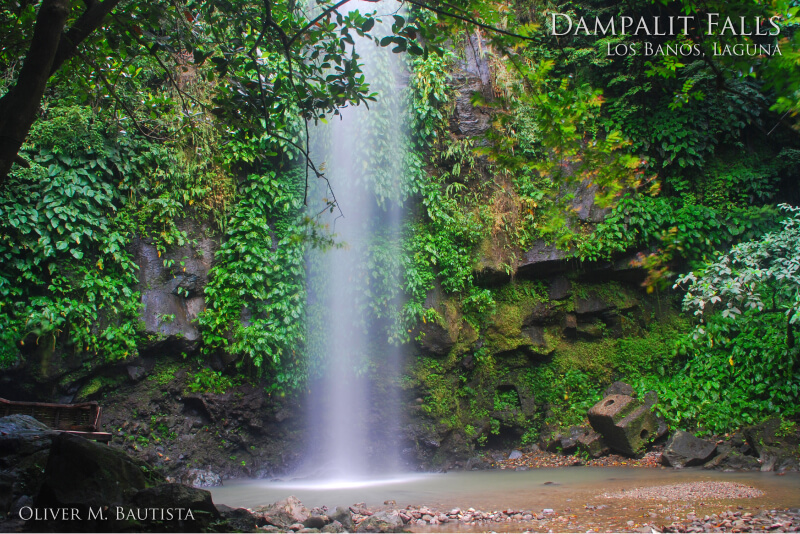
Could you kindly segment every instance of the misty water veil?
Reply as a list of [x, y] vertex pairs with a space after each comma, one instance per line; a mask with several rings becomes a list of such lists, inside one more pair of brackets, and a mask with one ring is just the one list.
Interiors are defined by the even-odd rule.
[[[364, 63], [366, 81], [378, 95], [378, 102], [342, 109], [340, 115], [311, 127], [311, 158], [323, 167], [339, 205], [331, 211], [323, 208], [333, 198], [324, 180], [315, 181], [308, 207], [311, 215], [324, 211], [320, 220], [334, 236], [337, 245], [328, 249], [311, 249], [308, 254], [308, 319], [307, 334], [311, 380], [309, 414], [309, 461], [303, 470], [318, 477], [338, 480], [390, 474], [399, 470], [400, 398], [398, 390], [400, 347], [388, 341], [400, 306], [402, 242], [403, 200], [407, 146], [407, 59], [365, 38], [356, 37], [354, 49]], [[401, 4], [387, 0], [380, 3], [354, 2], [339, 9], [375, 12], [389, 21]]]

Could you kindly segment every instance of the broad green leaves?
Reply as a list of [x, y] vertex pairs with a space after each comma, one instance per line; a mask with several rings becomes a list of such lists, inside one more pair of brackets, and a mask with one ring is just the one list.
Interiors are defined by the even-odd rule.
[[216, 255], [216, 264], [210, 274], [210, 281], [205, 290], [207, 307], [198, 320], [202, 328], [205, 352], [220, 350], [242, 357], [241, 363], [255, 367], [259, 374], [268, 369], [280, 375], [276, 387], [290, 389], [298, 387], [305, 379], [305, 365], [300, 352], [304, 337], [305, 281], [305, 247], [310, 223], [302, 214], [302, 194], [297, 186], [300, 176], [296, 171], [279, 178], [273, 171], [261, 175], [251, 174], [240, 188], [241, 197], [228, 222], [224, 243]]
[[31, 342], [55, 351], [57, 344], [76, 353], [100, 353], [103, 360], [123, 359], [136, 354], [136, 318], [138, 314], [138, 294], [134, 291], [137, 269], [127, 249], [132, 236], [128, 222], [118, 210], [125, 202], [116, 185], [123, 156], [92, 123], [88, 110], [79, 107], [51, 108], [49, 120], [38, 123], [31, 136], [37, 150], [31, 150], [31, 168], [17, 173], [0, 199], [0, 315], [6, 323], [0, 343], [0, 363], [9, 364]]
[[800, 321], [800, 249], [800, 208], [782, 205], [782, 209], [791, 215], [781, 222], [782, 230], [765, 234], [760, 239], [738, 243], [716, 261], [705, 265], [699, 276], [692, 273], [678, 279], [676, 285], [688, 284], [684, 307], [702, 320], [707, 313], [719, 312], [723, 317], [735, 319], [747, 311], [768, 313], [783, 312], [787, 319], [787, 330]]
[[673, 377], [663, 376], [660, 380], [648, 379], [659, 391], [662, 412], [675, 424], [682, 427], [700, 426], [711, 431], [726, 431], [736, 426], [753, 423], [767, 415], [781, 413], [787, 416], [796, 413], [800, 394], [800, 351], [795, 340], [795, 331], [800, 320], [800, 222], [797, 208], [782, 205], [789, 217], [783, 221], [781, 230], [766, 233], [759, 238], [737, 244], [715, 261], [707, 263], [700, 271], [679, 278], [676, 285], [685, 286], [684, 309], [699, 318], [699, 323], [677, 346], [678, 356], [687, 360]]

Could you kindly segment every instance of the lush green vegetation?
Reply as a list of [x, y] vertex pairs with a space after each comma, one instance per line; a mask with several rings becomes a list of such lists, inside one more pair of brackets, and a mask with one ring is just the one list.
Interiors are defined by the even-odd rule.
[[85, 107], [76, 104], [50, 107], [47, 116], [35, 125], [29, 140], [32, 161], [29, 168], [16, 172], [3, 193], [2, 208], [4, 226], [1, 247], [3, 258], [0, 285], [2, 297], [3, 334], [2, 359], [6, 365], [15, 361], [27, 344], [54, 350], [59, 341], [77, 353], [92, 353], [106, 360], [122, 359], [136, 354], [136, 336], [139, 295], [135, 288], [137, 268], [127, 248], [138, 226], [138, 215], [144, 211], [159, 223], [161, 243], [184, 239], [175, 229], [176, 202], [153, 187], [150, 198], [142, 198], [136, 193], [149, 187], [150, 177], [156, 181], [170, 163], [168, 152], [139, 138], [117, 137]]
[[[355, 159], [367, 169], [378, 207], [402, 203], [410, 214], [400, 235], [381, 234], [365, 254], [364, 326], [384, 341], [415, 347], [442, 331], [452, 342], [444, 355], [420, 351], [402, 385], [423, 399], [421, 411], [429, 420], [461, 435], [470, 446], [483, 445], [512, 428], [515, 439], [532, 440], [543, 429], [577, 424], [606, 384], [619, 378], [660, 393], [662, 414], [675, 426], [721, 432], [776, 413], [793, 417], [800, 400], [800, 350], [795, 339], [800, 312], [797, 193], [800, 164], [797, 5], [782, 1], [770, 4], [663, 2], [570, 1], [539, 5], [481, 0], [415, 7], [405, 16], [335, 10], [329, 1], [309, 15], [292, 2], [134, 2], [95, 28], [53, 73], [24, 144], [13, 151], [20, 159], [0, 181], [0, 366], [72, 356], [90, 367], [132, 358], [158, 335], [144, 330], [135, 246], [147, 242], [173, 277], [184, 267], [174, 251], [195, 245], [201, 234], [187, 230], [190, 220], [219, 243], [197, 324], [202, 337], [196, 356], [203, 365], [220, 354], [230, 355], [227, 372], [197, 370], [190, 388], [219, 393], [239, 383], [236, 374], [261, 377], [269, 391], [302, 391], [320, 348], [305, 334], [325, 317], [307, 306], [306, 263], [308, 247], [331, 247], [334, 242], [305, 204], [338, 210], [319, 163], [308, 157], [308, 124], [327, 121], [346, 105], [365, 105], [379, 98], [408, 98], [408, 117], [369, 116], [381, 132], [406, 123], [410, 131], [408, 157], [392, 160], [389, 140], [380, 134], [353, 149]], [[643, 36], [553, 35], [548, 12], [591, 17], [697, 14], [716, 11], [735, 17], [778, 16], [780, 56], [608, 56], [608, 46], [643, 44]], [[12, 2], [1, 10], [0, 93], [16, 95], [38, 3]], [[407, 94], [393, 93], [394, 81], [366, 80], [362, 62], [385, 60], [350, 49], [355, 34], [406, 56], [410, 71]], [[525, 254], [535, 246], [559, 252], [569, 264], [570, 295], [551, 300], [547, 278], [524, 273]], [[642, 295], [628, 283], [587, 281], [584, 273], [634, 253], [633, 265], [646, 271]], [[491, 80], [473, 94], [457, 93], [461, 66], [476, 51]], [[485, 133], [472, 138], [457, 131], [465, 96], [488, 119]], [[613, 317], [585, 312], [577, 323], [578, 305], [595, 299], [614, 311]], [[309, 199], [309, 180], [322, 182], [323, 199]], [[649, 36], [654, 45], [681, 44], [670, 36]], [[73, 27], [83, 10], [73, 5], [65, 22]], [[748, 41], [744, 36], [722, 35], [722, 45]], [[407, 175], [401, 184], [392, 183], [390, 167]], [[378, 355], [365, 372], [380, 373]]]
[[[592, 262], [616, 261], [627, 251], [641, 251], [631, 264], [647, 270], [644, 288], [668, 304], [683, 295], [686, 287], [671, 288], [680, 272], [694, 271], [698, 277], [729, 270], [720, 255], [739, 242], [772, 242], [783, 216], [776, 204], [783, 199], [797, 204], [797, 123], [785, 121], [797, 93], [785, 93], [796, 73], [786, 72], [786, 58], [797, 55], [796, 8], [788, 4], [774, 6], [781, 15], [781, 55], [742, 59], [631, 55], [613, 58], [606, 54], [608, 45], [643, 43], [643, 38], [582, 35], [552, 36], [547, 12], [569, 13], [576, 18], [664, 15], [679, 12], [701, 14], [715, 7], [673, 3], [566, 2], [544, 7], [544, 17], [521, 4], [511, 9], [518, 25], [508, 25], [530, 36], [530, 43], [515, 46], [491, 36], [487, 54], [493, 77], [491, 86], [473, 96], [472, 103], [493, 113], [494, 122], [478, 148], [466, 153], [461, 149], [476, 142], [447, 133], [446, 117], [430, 114], [425, 98], [415, 104], [426, 127], [417, 129], [431, 154], [432, 168], [420, 201], [424, 207], [410, 239], [407, 316], [431, 320], [453, 333], [453, 312], [468, 324], [445, 360], [419, 360], [409, 387], [421, 387], [429, 393], [423, 406], [434, 419], [464, 433], [474, 442], [498, 431], [489, 390], [514, 374], [513, 338], [520, 332], [507, 326], [510, 309], [475, 275], [486, 268], [514, 274], [522, 254], [535, 243], [553, 244], [591, 269]], [[667, 324], [650, 331], [611, 335], [600, 326], [601, 340], [558, 343], [553, 332], [547, 342], [555, 351], [550, 360], [529, 366], [528, 383], [544, 406], [525, 422], [529, 440], [545, 425], [551, 428], [578, 424], [607, 383], [620, 378], [635, 384], [640, 393], [654, 388], [662, 398], [661, 410], [673, 426], [721, 432], [778, 413], [793, 415], [798, 398], [797, 348], [793, 340], [795, 282], [789, 274], [780, 274], [784, 287], [776, 305], [753, 305], [741, 314], [709, 305], [702, 324], [694, 329], [691, 317], [665, 319]], [[757, 265], [738, 278], [706, 286], [705, 300], [724, 298], [731, 284], [744, 287], [770, 275]], [[581, 188], [590, 186], [597, 207], [610, 209], [601, 222], [581, 212]], [[451, 296], [439, 307], [422, 306], [436, 282]], [[798, 262], [797, 253], [783, 248], [760, 255], [781, 257], [780, 269]], [[756, 15], [764, 6], [718, 6], [719, 11]], [[459, 363], [464, 353], [474, 353], [477, 368], [466, 372]], [[447, 93], [433, 101], [443, 114], [453, 113]], [[436, 83], [423, 65], [426, 80], [417, 93], [424, 97]], [[686, 297], [687, 312], [697, 308], [696, 286]], [[721, 44], [741, 41], [743, 37], [720, 37]], [[479, 423], [487, 417], [494, 423], [483, 432]], [[439, 120], [439, 130], [429, 127], [432, 116]], [[731, 394], [731, 403], [718, 402]], [[461, 54], [471, 45], [462, 43]]]

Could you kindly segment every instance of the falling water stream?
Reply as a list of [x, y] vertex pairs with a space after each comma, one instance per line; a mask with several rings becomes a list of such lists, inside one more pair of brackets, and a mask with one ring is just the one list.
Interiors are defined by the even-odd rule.
[[[354, 50], [364, 59], [366, 80], [378, 95], [378, 102], [341, 109], [342, 114], [312, 128], [312, 159], [324, 168], [329, 184], [321, 180], [314, 196], [320, 203], [312, 208], [323, 212], [322, 221], [334, 235], [338, 246], [327, 250], [313, 249], [308, 257], [309, 317], [308, 337], [312, 375], [309, 438], [311, 449], [305, 471], [316, 479], [350, 481], [368, 476], [384, 476], [397, 470], [399, 401], [392, 384], [397, 375], [399, 348], [388, 343], [385, 330], [388, 296], [400, 294], [399, 252], [405, 137], [402, 118], [405, 114], [404, 87], [405, 69], [403, 59], [366, 38], [355, 37]], [[378, 3], [352, 2], [341, 8], [388, 16], [399, 9], [400, 4], [390, 0]], [[337, 204], [331, 211], [324, 208], [335, 197]], [[381, 384], [375, 381], [376, 374], [383, 378]]]

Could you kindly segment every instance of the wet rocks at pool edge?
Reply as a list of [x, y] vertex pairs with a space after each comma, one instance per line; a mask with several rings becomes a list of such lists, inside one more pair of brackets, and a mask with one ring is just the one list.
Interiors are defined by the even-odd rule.
[[583, 426], [574, 426], [569, 428], [566, 432], [559, 432], [552, 434], [541, 440], [540, 444], [543, 449], [549, 452], [568, 455], [575, 454], [583, 455], [593, 458], [598, 458], [606, 455], [610, 453], [610, 449], [601, 435], [590, 428]]
[[377, 532], [381, 533], [394, 532], [399, 532], [403, 530], [404, 523], [398, 512], [392, 511], [380, 511], [369, 516], [359, 524], [357, 532]]
[[259, 514], [264, 523], [282, 529], [288, 529], [295, 524], [301, 524], [311, 516], [310, 512], [303, 504], [300, 500], [293, 496], [287, 498], [269, 505], [257, 508], [255, 512]]
[[701, 439], [688, 432], [677, 431], [671, 437], [667, 443], [665, 449], [662, 454], [662, 462], [665, 465], [679, 468], [704, 465], [707, 462], [712, 459], [717, 448], [716, 443]]
[[[473, 508], [456, 508], [440, 510], [424, 505], [384, 509], [366, 507], [364, 503], [358, 503], [348, 508], [338, 507], [335, 513], [328, 512], [326, 507], [311, 510], [311, 517], [318, 513], [330, 522], [319, 528], [319, 523], [312, 526], [308, 521], [281, 528], [265, 523], [263, 517], [256, 512], [260, 532], [395, 532], [415, 530], [435, 531], [437, 527], [443, 527], [448, 531], [473, 530], [505, 532], [526, 530], [531, 531], [554, 531], [581, 532], [598, 527], [596, 512], [614, 504], [586, 504], [582, 507], [560, 509], [546, 508], [531, 510], [509, 508], [500, 510], [485, 511]], [[737, 511], [724, 511], [704, 516], [690, 512], [681, 518], [675, 513], [667, 515], [651, 512], [645, 515], [645, 519], [625, 521], [626, 517], [605, 526], [619, 532], [691, 532], [720, 531], [796, 531], [800, 523], [800, 510], [788, 510], [750, 511], [740, 506]], [[346, 529], [340, 521], [346, 522]]]
[[797, 453], [800, 448], [800, 434], [795, 423], [786, 424], [780, 418], [772, 418], [758, 425], [751, 426], [742, 430], [747, 443], [758, 456], [761, 471], [774, 471], [797, 470], [798, 466]]
[[800, 433], [795, 422], [773, 418], [756, 425], [750, 426], [731, 435], [726, 435], [716, 441], [716, 451], [712, 458], [703, 464], [704, 469], [716, 469], [728, 471], [745, 470], [753, 470], [782, 472], [798, 470], [798, 462], [797, 453], [800, 442]]

